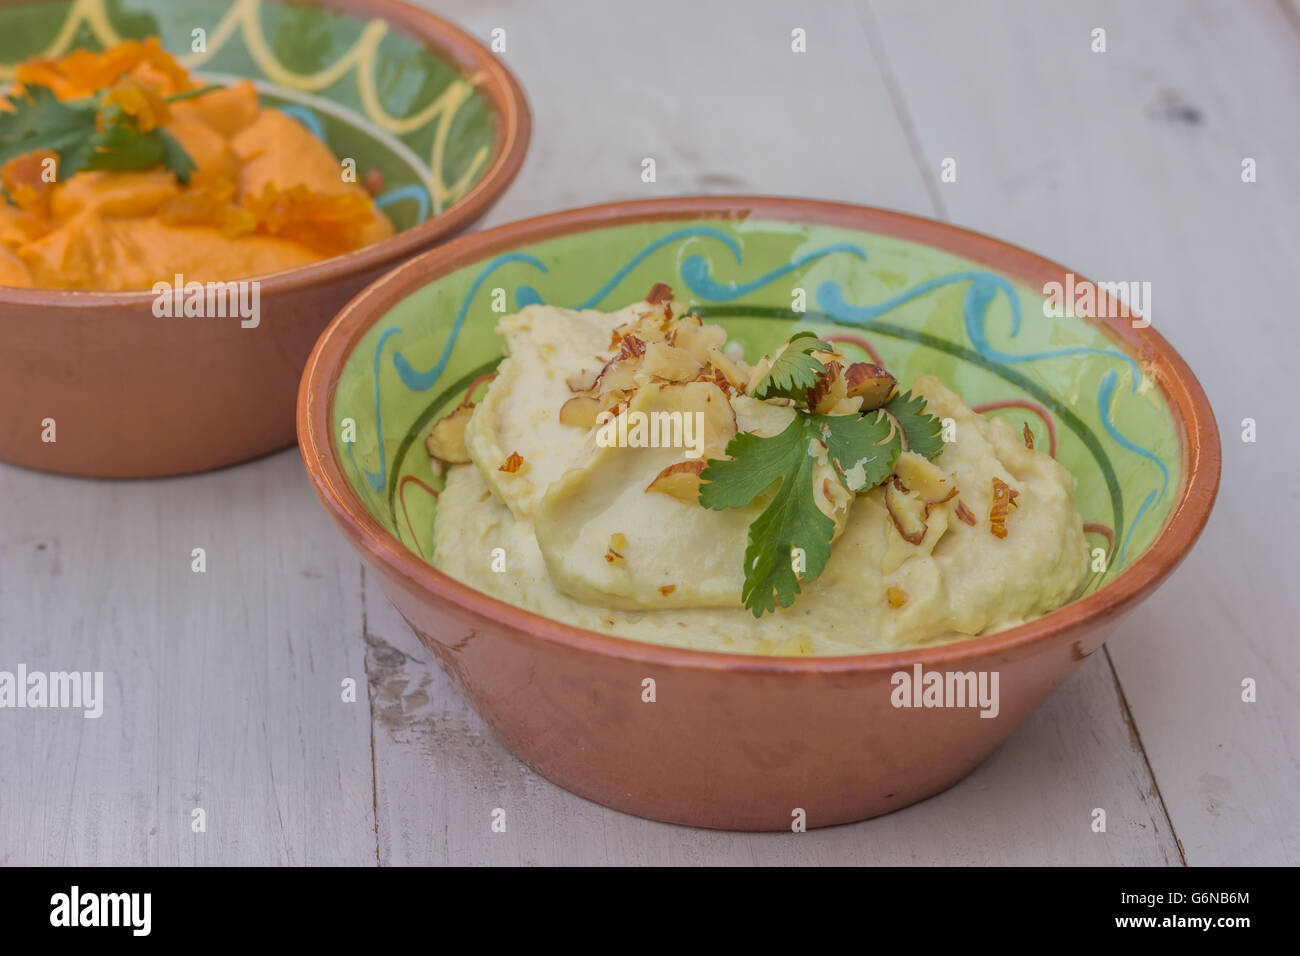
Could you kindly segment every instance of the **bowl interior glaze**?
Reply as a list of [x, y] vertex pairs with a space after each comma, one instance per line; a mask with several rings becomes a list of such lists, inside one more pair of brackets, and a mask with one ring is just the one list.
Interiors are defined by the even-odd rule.
[[603, 217], [514, 243], [504, 238], [480, 253], [458, 254], [384, 312], [354, 343], [338, 376], [331, 409], [333, 450], [356, 497], [379, 524], [413, 553], [428, 560], [442, 480], [433, 474], [423, 442], [431, 423], [483, 384], [502, 357], [494, 326], [500, 316], [532, 303], [612, 310], [642, 298], [655, 282], [666, 282], [707, 321], [723, 325], [751, 361], [805, 327], [841, 342], [851, 357], [882, 360], [906, 385], [918, 374], [936, 374], [976, 409], [1032, 430], [1037, 448], [1050, 450], [1077, 478], [1077, 501], [1091, 545], [1106, 557], [1077, 596], [1103, 588], [1135, 563], [1156, 540], [1179, 500], [1188, 469], [1185, 430], [1152, 372], [1155, 352], [1090, 319], [1044, 317], [1043, 276], [1064, 277], [1061, 268], [1014, 249], [1024, 260], [1007, 266], [996, 241], [933, 223], [944, 241], [935, 243], [903, 238], [924, 221], [872, 210], [873, 228], [839, 226], [848, 213], [802, 218], [771, 205], [741, 214], [633, 212], [612, 225]]
[[501, 130], [490, 101], [448, 53], [432, 49], [381, 14], [368, 15], [366, 3], [291, 4], [258, 0], [59, 0], [0, 5], [0, 84], [13, 82], [16, 65], [35, 55], [58, 57], [75, 48], [104, 49], [124, 40], [157, 35], [163, 46], [200, 79], [223, 84], [249, 78], [257, 87], [264, 103], [291, 113], [328, 145], [337, 157], [355, 159], [358, 179], [375, 169], [384, 177], [376, 199], [400, 232], [418, 226], [454, 205], [483, 178], [499, 145]]

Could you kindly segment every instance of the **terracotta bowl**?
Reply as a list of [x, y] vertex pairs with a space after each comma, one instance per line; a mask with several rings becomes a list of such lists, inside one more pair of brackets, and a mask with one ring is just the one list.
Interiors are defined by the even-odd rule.
[[[321, 329], [350, 297], [397, 263], [468, 227], [496, 201], [519, 170], [529, 137], [530, 117], [522, 91], [512, 75], [490, 51], [452, 24], [397, 0], [323, 0], [309, 5], [267, 2], [231, 4], [222, 0], [138, 0], [126, 6], [108, 3], [0, 2], [0, 87], [12, 81], [14, 64], [34, 54], [61, 55], [73, 41], [96, 49], [129, 37], [155, 35], [195, 74], [217, 83], [252, 78], [266, 103], [290, 112], [330, 145], [336, 155], [356, 159], [358, 175], [383, 174], [378, 201], [399, 231], [384, 241], [309, 266], [253, 277], [260, 282], [260, 324], [243, 329], [237, 319], [154, 317], [152, 292], [70, 292], [0, 287], [0, 459], [32, 468], [91, 476], [140, 477], [194, 472], [239, 462], [293, 444], [293, 401], [303, 364]], [[206, 29], [206, 51], [192, 52], [192, 30]], [[46, 419], [55, 421], [51, 443]]]
[[[326, 331], [309, 360], [299, 396], [299, 439], [308, 472], [327, 511], [421, 639], [504, 743], [537, 772], [583, 797], [647, 818], [716, 828], [770, 830], [843, 823], [895, 810], [951, 786], [989, 755], [1182, 559], [1207, 521], [1219, 480], [1221, 449], [1204, 392], [1184, 362], [1157, 332], [1129, 318], [1045, 317], [1044, 284], [1066, 280], [1066, 270], [1029, 252], [949, 225], [870, 208], [780, 198], [708, 197], [607, 205], [557, 213], [466, 236], [397, 268], [350, 302]], [[797, 324], [837, 338], [846, 350], [880, 358], [907, 382], [920, 373], [937, 373], [978, 409], [1030, 427], [1038, 443], [1073, 471], [1097, 571], [1071, 604], [1022, 626], [956, 643], [894, 653], [831, 658], [746, 656], [669, 648], [578, 629], [498, 601], [447, 576], [428, 561], [440, 485], [422, 445], [431, 423], [476, 389], [500, 358], [495, 312], [537, 302], [611, 309], [642, 298], [655, 281], [667, 282], [709, 321], [722, 323], [751, 358], [783, 341]], [[999, 674], [998, 714], [982, 717], [979, 708], [895, 707], [901, 677], [935, 673]], [[642, 699], [645, 679], [655, 681], [655, 702]], [[1119, 308], [1104, 292], [1100, 312]]]

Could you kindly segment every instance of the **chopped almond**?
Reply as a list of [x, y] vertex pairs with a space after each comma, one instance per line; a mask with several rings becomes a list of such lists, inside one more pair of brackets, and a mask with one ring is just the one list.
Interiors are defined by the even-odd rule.
[[635, 335], [629, 334], [624, 336], [620, 345], [620, 350], [617, 358], [623, 359], [628, 358], [639, 357], [645, 354], [646, 349], [646, 345], [645, 341]]
[[927, 504], [934, 504], [949, 500], [957, 494], [957, 488], [954, 479], [932, 462], [912, 451], [905, 451], [900, 454], [895, 466], [895, 474], [907, 489], [916, 493]]
[[809, 409], [818, 414], [827, 414], [840, 401], [848, 397], [843, 367], [840, 362], [832, 360], [826, 363], [824, 372], [819, 375], [815, 384], [806, 391], [806, 399]]
[[611, 535], [609, 544], [604, 557], [607, 562], [621, 566], [626, 562], [622, 552], [626, 548], [627, 542], [626, 536], [621, 533], [615, 533]]
[[928, 505], [916, 494], [907, 490], [897, 478], [893, 478], [885, 485], [885, 499], [886, 507], [896, 528], [903, 539], [913, 545], [921, 545], [927, 532]]
[[861, 411], [870, 411], [881, 407], [888, 401], [897, 383], [893, 376], [881, 367], [868, 363], [851, 363], [845, 373], [846, 388], [848, 397], [861, 397], [863, 401], [861, 407]]
[[464, 403], [435, 423], [425, 442], [427, 451], [432, 457], [451, 464], [466, 464], [471, 460], [466, 449], [464, 438], [466, 427], [474, 409], [473, 403]]
[[672, 464], [663, 469], [647, 487], [644, 491], [663, 493], [683, 501], [698, 503], [700, 475], [705, 466], [705, 460], [695, 459]]
[[664, 283], [655, 283], [650, 290], [646, 297], [646, 302], [653, 304], [670, 303], [673, 298], [673, 291], [671, 287]]
[[896, 609], [901, 607], [907, 602], [907, 596], [906, 592], [898, 588], [890, 586], [887, 590], [886, 594], [888, 603], [891, 608]]
[[1035, 446], [1034, 443], [1034, 437], [1026, 420], [1023, 427], [1023, 435], [1026, 446], [1028, 449], [1033, 450]]
[[511, 474], [519, 473], [524, 467], [526, 463], [524, 458], [516, 451], [511, 453], [504, 463], [499, 467], [499, 471]]
[[1007, 538], [1007, 516], [1015, 494], [1009, 486], [997, 476], [992, 479], [993, 497], [989, 517], [990, 532], [998, 538]]
[[976, 525], [977, 521], [976, 517], [962, 501], [958, 499], [954, 512], [958, 519], [972, 527]]
[[662, 585], [658, 589], [661, 594], [666, 597], [672, 594], [675, 590], [675, 585]]

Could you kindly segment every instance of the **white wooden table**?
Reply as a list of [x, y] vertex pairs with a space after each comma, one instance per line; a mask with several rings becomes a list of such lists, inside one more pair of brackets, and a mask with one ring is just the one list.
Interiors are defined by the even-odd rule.
[[[1022, 244], [1092, 276], [1151, 281], [1154, 322], [1200, 374], [1223, 429], [1223, 492], [1201, 543], [1177, 573], [974, 775], [941, 796], [876, 821], [802, 834], [743, 835], [678, 829], [618, 814], [569, 795], [526, 769], [496, 741], [419, 645], [316, 505], [295, 450], [217, 473], [171, 481], [105, 482], [52, 477], [0, 465], [0, 668], [104, 670], [107, 703], [98, 721], [67, 711], [0, 710], [0, 863], [102, 864], [1041, 863], [1300, 863], [1300, 599], [1300, 457], [1295, 443], [1300, 330], [1290, 293], [1300, 255], [1300, 9], [1291, 0], [955, 3], [878, 0], [839, 3], [654, 1], [513, 3], [459, 0], [434, 5], [479, 36], [505, 28], [508, 60], [531, 97], [536, 134], [523, 172], [486, 224], [588, 202], [693, 192], [761, 192], [847, 200], [940, 217]], [[341, 701], [340, 683], [351, 676], [361, 689], [356, 704]], [[642, 157], [657, 159], [658, 183], [640, 182]], [[1091, 832], [1091, 808], [1107, 808], [1107, 833]], [[494, 807], [508, 808], [508, 832], [490, 831]], [[192, 548], [206, 548], [207, 573], [191, 573]], [[1258, 421], [1257, 443], [1239, 440], [1244, 417]], [[1257, 160], [1258, 182], [1242, 183], [1242, 158]], [[1242, 679], [1258, 682], [1258, 703], [1241, 702]], [[940, 163], [957, 159], [957, 182], [940, 182]], [[791, 52], [792, 29], [806, 30], [807, 53]], [[1107, 52], [1091, 52], [1093, 28], [1105, 28]], [[206, 830], [192, 832], [193, 810], [204, 809]]]

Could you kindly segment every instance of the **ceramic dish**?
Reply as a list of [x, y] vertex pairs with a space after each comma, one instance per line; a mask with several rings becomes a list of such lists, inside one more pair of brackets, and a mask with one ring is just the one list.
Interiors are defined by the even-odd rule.
[[0, 287], [0, 459], [43, 470], [96, 476], [152, 476], [205, 470], [264, 454], [293, 443], [293, 398], [302, 366], [320, 330], [347, 299], [392, 265], [463, 229], [483, 214], [510, 183], [521, 165], [531, 126], [527, 106], [517, 82], [493, 54], [458, 28], [413, 6], [391, 0], [334, 0], [306, 5], [239, 0], [139, 0], [128, 5], [81, 0], [0, 4], [0, 84], [12, 83], [15, 64], [35, 55], [56, 57], [75, 47], [103, 49], [124, 39], [156, 35], [198, 78], [220, 83], [249, 77], [257, 86], [263, 102], [290, 112], [362, 172], [378, 171], [384, 184], [376, 200], [399, 231], [383, 241], [316, 263], [259, 277], [261, 322], [253, 329], [224, 318], [156, 318], [153, 292], [70, 292]]
[[[785, 830], [803, 814], [809, 827], [836, 824], [891, 811], [949, 787], [979, 764], [1184, 557], [1207, 519], [1218, 485], [1220, 454], [1214, 420], [1202, 389], [1183, 361], [1157, 332], [1126, 319], [1045, 318], [1043, 284], [1065, 279], [1067, 270], [1022, 249], [944, 224], [862, 207], [777, 198], [709, 197], [608, 205], [559, 213], [470, 235], [403, 265], [353, 299], [323, 335], [307, 365], [299, 399], [299, 438], [307, 468], [327, 511], [413, 628], [505, 744], [542, 775], [585, 797], [641, 816], [708, 827]], [[493, 303], [510, 311], [532, 302], [611, 309], [637, 300], [660, 280], [756, 356], [785, 340], [795, 326], [815, 329], [864, 356], [877, 356], [905, 382], [924, 372], [938, 375], [977, 409], [1022, 424], [1076, 476], [1078, 505], [1098, 568], [1076, 599], [1057, 611], [1010, 630], [920, 650], [851, 657], [764, 658], [668, 648], [579, 630], [490, 598], [444, 575], [427, 560], [440, 487], [423, 446], [424, 435], [500, 357]], [[934, 672], [999, 674], [996, 716], [968, 707], [896, 706], [900, 679]], [[806, 296], [806, 312], [790, 308], [799, 289]], [[654, 703], [644, 701], [647, 679], [654, 681]]]

